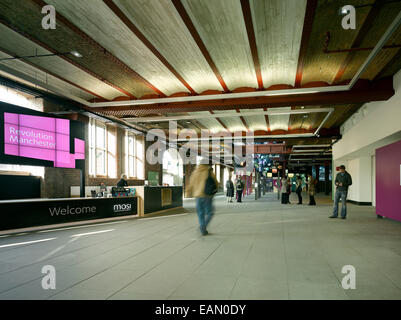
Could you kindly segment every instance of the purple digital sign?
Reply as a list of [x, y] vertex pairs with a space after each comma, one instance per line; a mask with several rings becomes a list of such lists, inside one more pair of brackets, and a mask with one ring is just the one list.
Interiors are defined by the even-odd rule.
[[4, 144], [5, 148], [4, 153], [8, 155], [51, 161], [54, 163], [54, 167], [69, 168], [75, 168], [75, 160], [81, 159], [85, 159], [85, 142], [80, 139], [74, 138], [74, 144], [75, 148], [74, 153], [70, 153], [70, 121], [65, 119], [36, 116], [12, 113], [4, 113]]

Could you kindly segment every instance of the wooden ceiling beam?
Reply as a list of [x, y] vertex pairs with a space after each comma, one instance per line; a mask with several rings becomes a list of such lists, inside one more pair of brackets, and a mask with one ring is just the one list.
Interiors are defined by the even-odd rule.
[[295, 82], [295, 87], [297, 88], [301, 87], [303, 72], [304, 65], [307, 53], [307, 51], [312, 30], [313, 23], [318, 1], [316, 0], [308, 0], [307, 3], [305, 15], [302, 35], [297, 70]]
[[172, 2], [180, 16], [190, 33], [192, 37], [198, 46], [204, 57], [220, 83], [225, 93], [230, 92], [227, 86], [218, 69], [210, 55], [208, 51], [199, 34], [184, 7], [181, 0], [172, 0]]
[[[373, 101], [382, 101], [387, 100], [394, 95], [393, 80], [393, 76], [383, 78], [373, 82], [366, 80], [359, 80], [351, 90], [345, 91], [304, 94], [298, 94], [278, 96], [266, 96], [246, 98], [219, 100], [198, 101], [152, 105], [146, 105], [146, 110], [149, 110], [149, 114], [157, 112], [167, 113], [168, 112], [191, 112], [195, 111], [228, 110], [261, 108], [264, 104], [270, 108], [278, 107], [299, 106], [324, 105], [337, 105], [355, 103], [361, 103]], [[113, 110], [117, 111], [136, 110], [143, 110], [144, 106], [121, 106], [117, 107], [97, 107], [91, 109], [99, 111], [108, 111]]]
[[241, 0], [241, 4], [243, 15], [244, 20], [247, 32], [249, 42], [252, 56], [254, 64], [254, 67], [257, 79], [258, 87], [259, 90], [263, 90], [264, 88], [262, 75], [260, 65], [257, 47], [252, 17], [249, 0]]
[[[246, 121], [243, 116], [240, 116], [240, 119], [242, 123], [248, 132], [250, 130], [248, 125]], [[236, 111], [237, 113], [241, 113], [240, 112], [237, 108]]]
[[[266, 113], [265, 118], [266, 126], [268, 133], [270, 130], [270, 123], [268, 115]], [[267, 111], [267, 108], [262, 109], [265, 111]]]
[[[224, 127], [224, 129], [231, 133], [232, 133], [224, 123], [222, 122], [220, 118], [215, 118], [219, 123], [220, 125]], [[209, 112], [212, 114], [214, 114], [214, 112], [210, 110]]]
[[197, 94], [194, 90], [185, 80], [174, 68], [167, 60], [152, 44], [146, 37], [131, 21], [121, 10], [112, 0], [102, 0], [108, 6], [111, 11], [119, 17], [119, 18], [138, 38], [164, 65], [192, 94]]
[[[57, 13], [57, 20], [62, 22], [66, 26], [86, 41], [105, 54], [106, 57], [114, 63], [125, 69], [127, 71], [132, 74], [133, 78], [134, 78], [141, 82], [152, 90], [157, 94], [162, 97], [166, 97], [166, 95], [153, 85], [141, 76], [135, 71], [107, 50], [92, 38], [72, 23], [58, 12]], [[30, 0], [42, 8], [48, 4], [42, 0]], [[129, 93], [124, 90], [124, 93], [131, 97], [135, 97], [130, 93]], [[78, 65], [80, 69], [86, 71], [82, 67]], [[118, 90], [121, 91], [121, 89]]]

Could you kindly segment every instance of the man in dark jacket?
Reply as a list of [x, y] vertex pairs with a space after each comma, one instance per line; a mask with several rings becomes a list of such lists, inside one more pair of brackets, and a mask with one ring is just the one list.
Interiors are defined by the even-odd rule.
[[242, 197], [244, 186], [243, 182], [242, 181], [241, 177], [239, 177], [236, 183], [237, 202], [241, 203], [242, 201]]
[[333, 214], [330, 218], [337, 218], [338, 214], [338, 205], [341, 198], [342, 204], [341, 217], [342, 219], [346, 219], [347, 212], [346, 203], [347, 195], [348, 191], [348, 187], [352, 185], [352, 180], [351, 175], [347, 172], [345, 171], [345, 167], [346, 166], [342, 165], [339, 167], [340, 171], [337, 175], [335, 180], [335, 184], [337, 188], [335, 195]]

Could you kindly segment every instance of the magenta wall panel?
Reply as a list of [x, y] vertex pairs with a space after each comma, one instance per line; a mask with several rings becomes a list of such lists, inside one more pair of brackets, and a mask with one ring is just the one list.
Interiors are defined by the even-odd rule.
[[376, 213], [379, 215], [396, 220], [401, 221], [401, 141], [397, 142], [376, 150]]
[[74, 138], [75, 153], [70, 153], [70, 122], [66, 119], [62, 119], [21, 114], [8, 113], [4, 112], [4, 135], [5, 139], [4, 148], [4, 153], [8, 155], [51, 161], [53, 161], [55, 167], [70, 168], [75, 168], [75, 160], [81, 159], [85, 159], [85, 141]]

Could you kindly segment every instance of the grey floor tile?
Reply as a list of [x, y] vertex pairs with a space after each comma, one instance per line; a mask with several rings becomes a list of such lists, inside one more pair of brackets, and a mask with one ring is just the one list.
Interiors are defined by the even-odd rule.
[[236, 283], [230, 296], [230, 299], [239, 300], [286, 300], [289, 298], [289, 294], [288, 285], [285, 278], [283, 282], [276, 279], [268, 280], [263, 280], [256, 278], [244, 277], [240, 277]]
[[305, 282], [290, 282], [289, 287], [289, 291], [290, 299], [295, 300], [348, 300], [348, 296], [347, 296], [345, 291], [340, 284], [336, 285], [327, 285], [315, 283]]
[[62, 292], [51, 297], [49, 300], [105, 300], [111, 294], [107, 291], [101, 290], [93, 290], [85, 289], [71, 288]]

